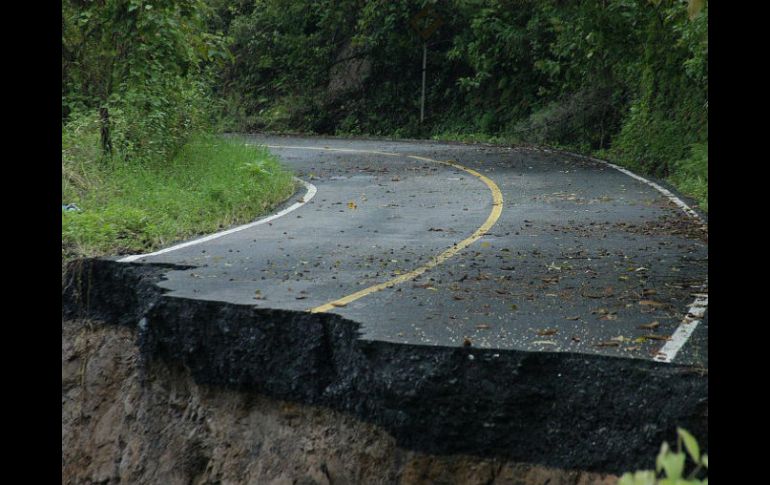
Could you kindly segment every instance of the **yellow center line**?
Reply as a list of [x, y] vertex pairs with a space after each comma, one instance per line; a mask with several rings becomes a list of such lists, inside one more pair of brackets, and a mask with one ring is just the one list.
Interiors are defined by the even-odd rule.
[[501, 191], [494, 181], [474, 170], [463, 166], [453, 161], [441, 161], [414, 155], [406, 155], [389, 152], [321, 147], [266, 145], [270, 148], [286, 148], [373, 154], [400, 157], [401, 156], [418, 160], [447, 165], [466, 172], [480, 179], [491, 191], [493, 202], [492, 210], [486, 220], [472, 235], [456, 244], [433, 258], [425, 264], [409, 272], [405, 273], [385, 282], [371, 286], [333, 301], [310, 309], [309, 312], [314, 313], [328, 312], [336, 307], [342, 307], [365, 296], [397, 285], [413, 279], [444, 262], [485, 235], [497, 221], [501, 215], [503, 204], [503, 199]]

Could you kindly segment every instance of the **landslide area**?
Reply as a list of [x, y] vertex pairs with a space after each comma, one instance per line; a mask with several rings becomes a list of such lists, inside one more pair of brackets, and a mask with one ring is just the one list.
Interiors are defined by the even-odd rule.
[[283, 401], [247, 391], [236, 391], [196, 383], [185, 368], [160, 360], [142, 364], [135, 327], [104, 324], [98, 321], [66, 319], [62, 324], [62, 484], [156, 483], [193, 484], [260, 483], [265, 484], [345, 484], [349, 483], [386, 484], [550, 484], [615, 484], [618, 478], [614, 475], [564, 470], [497, 459], [460, 455], [439, 456], [400, 448], [393, 437], [383, 429], [330, 409]]

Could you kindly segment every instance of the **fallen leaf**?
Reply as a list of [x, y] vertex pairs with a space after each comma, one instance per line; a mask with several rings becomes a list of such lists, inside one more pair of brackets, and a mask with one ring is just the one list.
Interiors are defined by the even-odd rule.
[[598, 299], [603, 298], [609, 297], [613, 295], [612, 291], [613, 291], [611, 287], [609, 287], [602, 291], [602, 293], [591, 293], [581, 292], [581, 296], [588, 298]]
[[557, 334], [558, 330], [556, 329], [543, 329], [545, 330], [541, 330], [537, 331], [537, 335], [540, 336], [552, 336], [556, 334]]
[[580, 318], [579, 316], [576, 316], [572, 317], [565, 317], [566, 320], [570, 320], [572, 321], [579, 320]]
[[348, 208], [351, 209], [356, 209], [357, 207], [356, 203], [353, 201], [349, 201], [347, 205]]
[[638, 304], [645, 306], [650, 306], [655, 308], [659, 308], [667, 306], [667, 304], [659, 302], [652, 300], [642, 300], [638, 302], [640, 303]]
[[659, 327], [660, 323], [657, 321], [650, 322], [652, 323], [646, 324], [641, 325], [637, 328], [649, 330], [653, 330], [658, 327]]
[[647, 335], [643, 336], [647, 339], [654, 340], [659, 340], [666, 341], [671, 340], [671, 337], [667, 336], [652, 334], [651, 335]]
[[475, 328], [480, 329], [489, 329], [490, 327], [490, 325], [486, 324], [479, 324], [475, 326], [477, 327]]
[[595, 345], [598, 347], [616, 347], [620, 345], [620, 342], [616, 341], [604, 341], [597, 344]]

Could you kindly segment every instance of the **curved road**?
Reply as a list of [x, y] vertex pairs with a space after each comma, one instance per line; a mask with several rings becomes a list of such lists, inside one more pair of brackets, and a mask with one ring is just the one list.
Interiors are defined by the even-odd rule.
[[309, 191], [301, 187], [281, 216], [223, 235], [157, 254], [123, 259], [192, 265], [196, 268], [170, 272], [162, 285], [171, 295], [291, 310], [333, 312], [361, 324], [361, 338], [413, 344], [601, 354], [707, 367], [707, 291], [708, 241], [704, 224], [654, 187], [598, 161], [547, 151], [425, 142], [403, 142], [284, 137], [244, 136], [245, 143], [266, 144], [299, 178], [313, 185]]

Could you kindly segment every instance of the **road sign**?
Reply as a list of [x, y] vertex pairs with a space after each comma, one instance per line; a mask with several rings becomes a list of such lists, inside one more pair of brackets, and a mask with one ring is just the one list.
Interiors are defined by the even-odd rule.
[[435, 10], [432, 6], [426, 6], [415, 15], [410, 22], [412, 29], [425, 41], [444, 23], [443, 19]]
[[426, 79], [427, 45], [427, 40], [444, 22], [441, 16], [435, 10], [432, 6], [426, 6], [415, 15], [410, 22], [412, 29], [422, 38], [423, 42], [422, 73], [422, 85], [420, 107], [420, 123], [424, 122], [425, 101]]

